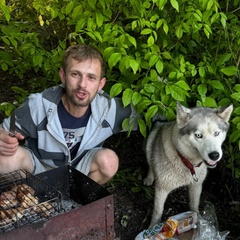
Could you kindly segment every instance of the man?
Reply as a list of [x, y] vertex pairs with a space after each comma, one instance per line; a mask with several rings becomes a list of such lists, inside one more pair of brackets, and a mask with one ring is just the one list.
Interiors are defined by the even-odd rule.
[[[132, 114], [131, 107], [123, 108], [120, 99], [116, 98], [112, 99], [102, 90], [106, 82], [104, 75], [104, 64], [102, 56], [99, 51], [90, 46], [82, 45], [76, 45], [68, 48], [65, 53], [63, 60], [63, 65], [59, 72], [62, 85], [57, 87], [53, 87], [45, 90], [41, 93], [31, 94], [25, 101], [16, 111], [16, 131], [14, 137], [9, 137], [10, 118], [4, 119], [0, 133], [0, 174], [2, 174], [19, 169], [24, 169], [34, 174], [38, 173], [67, 164], [71, 165], [91, 178], [100, 184], [103, 184], [113, 177], [118, 168], [118, 158], [114, 151], [107, 149], [101, 147], [104, 141], [113, 134], [121, 131], [121, 125], [123, 120]], [[19, 140], [24, 140], [25, 144], [20, 147]]]

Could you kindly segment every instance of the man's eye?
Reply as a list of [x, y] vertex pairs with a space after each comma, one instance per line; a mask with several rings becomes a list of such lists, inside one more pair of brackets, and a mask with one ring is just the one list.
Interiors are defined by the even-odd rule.
[[74, 77], [78, 77], [79, 75], [76, 73], [74, 72], [70, 74], [72, 75], [70, 76]]
[[89, 76], [89, 80], [93, 81], [94, 80], [97, 78], [94, 76]]

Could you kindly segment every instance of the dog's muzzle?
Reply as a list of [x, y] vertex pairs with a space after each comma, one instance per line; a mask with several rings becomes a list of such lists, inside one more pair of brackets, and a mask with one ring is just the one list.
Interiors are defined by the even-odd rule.
[[212, 152], [208, 154], [210, 161], [208, 161], [204, 160], [205, 164], [210, 168], [215, 168], [217, 166], [217, 162], [220, 160], [220, 156], [219, 152], [215, 151]]

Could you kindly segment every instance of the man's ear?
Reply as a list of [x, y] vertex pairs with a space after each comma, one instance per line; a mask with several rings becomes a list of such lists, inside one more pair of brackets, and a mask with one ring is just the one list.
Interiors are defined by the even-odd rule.
[[60, 78], [62, 83], [65, 84], [65, 74], [62, 68], [60, 68], [59, 72], [59, 76]]
[[104, 86], [106, 82], [106, 78], [105, 77], [101, 79], [100, 82], [99, 86], [98, 91], [102, 90], [102, 89]]

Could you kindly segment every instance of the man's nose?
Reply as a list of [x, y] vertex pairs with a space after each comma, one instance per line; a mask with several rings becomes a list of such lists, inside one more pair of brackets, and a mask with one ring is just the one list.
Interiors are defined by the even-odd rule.
[[79, 78], [78, 85], [82, 87], [86, 87], [87, 80], [86, 77], [82, 76]]

